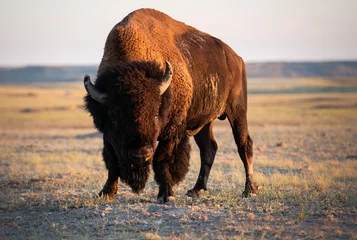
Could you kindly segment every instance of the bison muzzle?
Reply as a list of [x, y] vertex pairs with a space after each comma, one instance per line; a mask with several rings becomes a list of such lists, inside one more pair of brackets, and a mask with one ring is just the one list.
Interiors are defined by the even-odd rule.
[[255, 193], [258, 188], [253, 178], [253, 142], [248, 132], [247, 119], [247, 81], [244, 61], [230, 47], [220, 40], [185, 24], [177, 21], [162, 13], [152, 9], [141, 9], [131, 13], [113, 28], [107, 38], [101, 63], [98, 69], [96, 81], [92, 82], [88, 74], [84, 78], [84, 85], [88, 94], [85, 97], [85, 107], [93, 117], [94, 125], [103, 135], [103, 157], [108, 173], [108, 178], [100, 194], [112, 198], [117, 192], [118, 179], [130, 186], [134, 192], [139, 193], [145, 186], [152, 166], [159, 187], [158, 198], [159, 202], [166, 202], [174, 197], [173, 186], [183, 180], [189, 168], [190, 148], [189, 137], [193, 136], [200, 150], [201, 162], [201, 169], [195, 186], [188, 191], [188, 195], [198, 195], [201, 189], [207, 190], [207, 182], [217, 149], [217, 145], [212, 132], [213, 121], [218, 118], [222, 120], [227, 118], [231, 126], [238, 152], [245, 168], [246, 180], [244, 196]]

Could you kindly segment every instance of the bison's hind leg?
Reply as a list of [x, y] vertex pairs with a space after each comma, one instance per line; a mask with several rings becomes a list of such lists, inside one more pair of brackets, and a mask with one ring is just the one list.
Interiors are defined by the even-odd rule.
[[246, 176], [246, 180], [245, 189], [242, 196], [247, 197], [251, 194], [256, 194], [258, 187], [254, 180], [253, 173], [253, 141], [250, 136], [248, 130], [246, 109], [242, 107], [238, 106], [238, 107], [228, 114], [228, 118], [231, 125], [234, 138], [235, 142], [237, 146], [239, 155], [243, 163], [245, 170]]
[[188, 191], [186, 195], [191, 196], [198, 196], [201, 189], [207, 190], [207, 183], [212, 165], [213, 165], [214, 160], [218, 147], [213, 135], [212, 129], [213, 125], [213, 121], [204, 126], [199, 133], [194, 136], [195, 141], [198, 146], [200, 150], [200, 154], [201, 164], [199, 175], [196, 183], [194, 187]]
[[[158, 202], [165, 203], [174, 200], [174, 195], [173, 186], [177, 184], [183, 180], [188, 171], [189, 167], [190, 150], [191, 150], [189, 141], [188, 136], [184, 135], [179, 143], [173, 147], [169, 145], [175, 144], [173, 142], [165, 143], [160, 143], [157, 150], [155, 154], [160, 155], [165, 151], [168, 153], [163, 159], [162, 156], [156, 158], [154, 157], [153, 167], [155, 174], [155, 180], [159, 185]], [[170, 155], [170, 150], [166, 151], [166, 149], [171, 149], [172, 147], [172, 151]]]
[[257, 188], [258, 190], [258, 186], [256, 183], [253, 178], [253, 165], [252, 161], [253, 153], [253, 142], [250, 136], [248, 135], [246, 139], [246, 142], [238, 147], [238, 151], [241, 159], [242, 159], [245, 168], [246, 174], [246, 180], [245, 189], [243, 192], [243, 197], [247, 197], [251, 194], [256, 194]]

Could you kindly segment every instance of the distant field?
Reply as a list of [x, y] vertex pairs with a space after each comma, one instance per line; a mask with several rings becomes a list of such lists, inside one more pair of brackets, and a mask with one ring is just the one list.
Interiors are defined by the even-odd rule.
[[307, 94], [330, 93], [357, 93], [357, 78], [294, 78], [290, 79], [284, 78], [250, 78], [249, 81], [249, 93], [252, 94]]
[[260, 188], [257, 196], [246, 199], [240, 198], [244, 185], [244, 169], [238, 155], [227, 121], [216, 121], [214, 129], [219, 148], [209, 181], [209, 190], [198, 199], [185, 197], [185, 192], [195, 184], [200, 165], [198, 149], [192, 140], [191, 164], [190, 171], [186, 178], [175, 190], [177, 197], [175, 205], [160, 205], [156, 203], [157, 186], [151, 176], [144, 192], [138, 196], [132, 193], [129, 188], [121, 184], [119, 192], [112, 203], [96, 197], [106, 179], [106, 172], [101, 157], [102, 138], [93, 127], [91, 118], [83, 109], [83, 97], [85, 93], [80, 83], [40, 84], [33, 87], [25, 86], [0, 86], [0, 239], [51, 239], [58, 238], [79, 239], [96, 238], [127, 239], [194, 238], [209, 239], [216, 238], [257, 239], [272, 238], [337, 239], [357, 239], [357, 93], [296, 92], [289, 95], [292, 88], [308, 89], [312, 87], [346, 87], [357, 86], [357, 79], [317, 79], [249, 79], [249, 106], [248, 113], [249, 127], [254, 143], [254, 158], [255, 176]]
[[[250, 62], [246, 62], [246, 67], [249, 79], [254, 78], [268, 78], [283, 79], [310, 78], [324, 77], [326, 78], [357, 77], [357, 61], [328, 61], [326, 62], [258, 62], [254, 63]], [[15, 68], [6, 68], [0, 66], [0, 84], [25, 84], [56, 82], [68, 83], [81, 81], [85, 73], [95, 77], [98, 67], [97, 65], [77, 66], [27, 66]]]

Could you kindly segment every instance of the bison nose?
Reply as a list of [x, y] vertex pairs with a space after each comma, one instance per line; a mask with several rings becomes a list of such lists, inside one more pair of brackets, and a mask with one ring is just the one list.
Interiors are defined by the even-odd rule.
[[148, 146], [147, 147], [143, 147], [139, 149], [132, 150], [130, 151], [130, 155], [138, 161], [147, 161], [151, 159], [153, 155], [153, 148]]

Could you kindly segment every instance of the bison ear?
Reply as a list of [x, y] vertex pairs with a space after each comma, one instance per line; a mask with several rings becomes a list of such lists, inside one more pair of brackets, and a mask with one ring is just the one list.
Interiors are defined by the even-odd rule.
[[104, 104], [106, 96], [106, 94], [99, 92], [92, 83], [90, 79], [90, 76], [86, 74], [84, 78], [84, 85], [87, 92], [93, 99], [102, 104]]
[[160, 95], [161, 95], [166, 91], [169, 86], [171, 82], [173, 73], [171, 64], [167, 61], [166, 62], [166, 67], [164, 75], [162, 79], [162, 81], [160, 85]]

